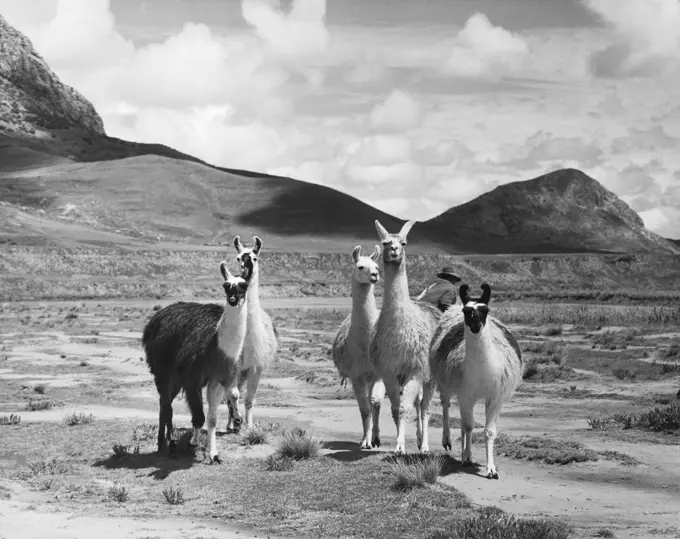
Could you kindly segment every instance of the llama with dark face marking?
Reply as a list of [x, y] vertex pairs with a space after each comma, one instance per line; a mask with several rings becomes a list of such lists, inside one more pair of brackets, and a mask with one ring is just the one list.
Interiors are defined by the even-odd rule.
[[430, 353], [430, 366], [433, 379], [440, 392], [443, 416], [443, 430], [442, 445], [447, 450], [451, 449], [449, 418], [450, 397], [457, 396], [460, 408], [462, 460], [465, 466], [471, 464], [471, 440], [474, 423], [473, 410], [477, 400], [485, 400], [486, 475], [489, 478], [499, 479], [493, 457], [493, 447], [497, 432], [496, 423], [503, 405], [514, 393], [522, 380], [523, 358], [517, 341], [508, 328], [489, 314], [489, 304], [491, 296], [491, 287], [484, 282], [481, 286], [483, 293], [480, 298], [474, 299], [469, 296], [469, 288], [467, 284], [460, 285], [459, 295], [463, 304], [462, 311], [452, 307], [443, 315], [433, 337]]
[[237, 235], [233, 240], [237, 253], [236, 259], [241, 266], [244, 275], [249, 281], [247, 309], [247, 331], [242, 351], [239, 360], [239, 374], [237, 384], [228, 396], [229, 416], [228, 429], [238, 432], [240, 428], [240, 417], [238, 409], [240, 395], [245, 385], [246, 390], [245, 403], [245, 421], [247, 429], [253, 427], [253, 409], [257, 390], [262, 373], [275, 358], [278, 350], [278, 334], [267, 312], [261, 307], [259, 295], [259, 257], [263, 242], [256, 235], [253, 239], [255, 245], [251, 248], [245, 247]]
[[224, 280], [223, 287], [226, 294], [226, 305], [179, 302], [170, 305], [155, 313], [144, 328], [142, 342], [146, 355], [146, 360], [158, 391], [160, 404], [158, 438], [158, 453], [162, 451], [167, 438], [170, 454], [175, 455], [176, 443], [174, 434], [172, 401], [183, 389], [191, 412], [194, 431], [190, 444], [198, 446], [200, 430], [205, 421], [202, 396], [202, 390], [207, 384], [208, 418], [208, 444], [210, 462], [220, 463], [216, 445], [217, 410], [225, 391], [235, 385], [238, 372], [238, 359], [241, 353], [246, 335], [248, 282], [244, 278], [231, 275], [224, 261], [219, 265]]
[[375, 225], [382, 244], [385, 281], [382, 307], [374, 329], [370, 349], [370, 356], [377, 374], [383, 380], [391, 405], [393, 419], [397, 427], [396, 453], [405, 453], [405, 432], [406, 422], [411, 410], [416, 407], [417, 433], [417, 444], [423, 453], [429, 451], [428, 435], [429, 407], [432, 388], [428, 359], [430, 342], [436, 326], [442, 313], [433, 304], [411, 299], [408, 288], [405, 248], [408, 232], [416, 222], [412, 221], [405, 223], [398, 234], [391, 234], [376, 220]]
[[363, 435], [360, 445], [361, 450], [380, 446], [379, 427], [379, 420], [381, 405], [385, 395], [385, 385], [377, 377], [369, 355], [372, 330], [379, 315], [374, 294], [374, 286], [379, 280], [378, 266], [376, 262], [380, 258], [381, 250], [376, 244], [375, 251], [369, 256], [361, 256], [361, 246], [356, 246], [352, 252], [354, 267], [352, 274], [352, 311], [341, 324], [333, 343], [332, 350], [333, 361], [341, 377], [350, 379], [358, 404], [362, 421]]

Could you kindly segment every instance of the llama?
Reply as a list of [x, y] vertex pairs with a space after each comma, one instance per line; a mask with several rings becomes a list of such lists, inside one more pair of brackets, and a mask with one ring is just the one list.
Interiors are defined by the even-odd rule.
[[412, 299], [409, 295], [404, 247], [407, 243], [407, 235], [416, 221], [406, 222], [398, 234], [390, 234], [376, 219], [375, 226], [383, 246], [382, 250], [385, 280], [382, 308], [374, 328], [370, 348], [370, 356], [377, 374], [383, 381], [391, 405], [393, 419], [397, 428], [396, 454], [405, 453], [405, 430], [406, 422], [412, 408], [416, 407], [417, 433], [417, 446], [423, 452], [429, 452], [428, 433], [429, 409], [432, 387], [428, 359], [431, 338], [442, 313], [432, 304]]
[[360, 411], [363, 429], [363, 437], [360, 444], [360, 449], [369, 449], [380, 446], [379, 427], [379, 420], [381, 405], [385, 395], [385, 387], [382, 381], [377, 378], [369, 356], [371, 334], [379, 313], [374, 296], [374, 286], [379, 280], [377, 260], [382, 252], [377, 244], [375, 250], [370, 256], [361, 256], [361, 246], [356, 246], [352, 252], [354, 267], [352, 274], [352, 311], [341, 324], [332, 346], [332, 358], [341, 377], [350, 379]]
[[208, 417], [208, 445], [210, 462], [220, 464], [220, 459], [216, 447], [217, 409], [223, 398], [225, 390], [235, 386], [238, 370], [237, 362], [243, 348], [246, 335], [248, 281], [242, 277], [232, 276], [223, 260], [219, 267], [224, 280], [223, 287], [226, 294], [226, 306], [188, 302], [176, 302], [156, 312], [145, 326], [142, 339], [147, 364], [153, 376], [159, 395], [160, 404], [158, 438], [158, 451], [160, 455], [167, 439], [170, 456], [175, 456], [176, 444], [174, 435], [172, 403], [179, 392], [183, 389], [192, 416], [193, 434], [190, 444], [195, 446], [199, 444], [200, 431], [205, 421], [201, 389], [207, 385]]
[[247, 428], [253, 428], [253, 409], [257, 390], [262, 372], [276, 356], [278, 349], [278, 333], [266, 311], [260, 306], [259, 289], [259, 256], [262, 246], [262, 241], [256, 235], [253, 239], [255, 245], [251, 248], [247, 248], [241, 243], [240, 236], [235, 236], [234, 243], [237, 253], [236, 258], [249, 282], [247, 310], [247, 330], [244, 345], [239, 361], [239, 373], [237, 385], [233, 388], [228, 398], [229, 414], [228, 429], [238, 433], [240, 429], [238, 406], [240, 395], [245, 385], [246, 389], [245, 404], [245, 423]]
[[471, 465], [471, 441], [474, 422], [473, 409], [479, 399], [485, 399], [486, 476], [497, 480], [499, 475], [494, 463], [493, 448], [497, 432], [496, 423], [503, 405], [512, 396], [522, 380], [523, 362], [522, 354], [517, 341], [509, 329], [495, 318], [488, 315], [492, 288], [485, 282], [481, 286], [483, 293], [480, 298], [474, 299], [469, 296], [469, 285], [460, 285], [459, 295], [463, 304], [462, 311], [451, 309], [443, 315], [433, 337], [430, 355], [430, 367], [433, 379], [440, 392], [443, 416], [443, 431], [442, 444], [445, 450], [451, 450], [449, 419], [450, 397], [456, 394], [460, 408], [462, 461], [464, 465]]

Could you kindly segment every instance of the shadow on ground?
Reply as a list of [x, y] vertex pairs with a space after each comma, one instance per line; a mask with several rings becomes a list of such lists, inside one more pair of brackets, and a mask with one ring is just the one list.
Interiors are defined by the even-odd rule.
[[333, 451], [325, 456], [341, 462], [354, 462], [359, 460], [377, 455], [385, 454], [385, 452], [377, 449], [370, 450], [360, 449], [360, 444], [356, 442], [342, 441], [330, 441], [323, 444], [323, 448]]
[[203, 446], [193, 447], [188, 443], [193, 433], [188, 429], [182, 432], [177, 428], [178, 436], [175, 454], [170, 456], [166, 448], [160, 455], [155, 450], [151, 452], [132, 452], [122, 455], [113, 454], [106, 458], [95, 461], [94, 466], [109, 469], [141, 469], [154, 468], [147, 476], [160, 480], [167, 478], [171, 473], [181, 470], [186, 470], [207, 460]]

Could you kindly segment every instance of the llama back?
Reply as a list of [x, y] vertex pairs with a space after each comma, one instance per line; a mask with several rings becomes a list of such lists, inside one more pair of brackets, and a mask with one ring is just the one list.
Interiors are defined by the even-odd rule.
[[385, 370], [389, 370], [400, 375], [410, 375], [414, 370], [423, 372], [423, 378], [428, 380], [430, 371], [429, 364], [429, 349], [432, 336], [442, 312], [429, 303], [412, 300], [405, 308], [392, 311], [386, 316], [380, 316], [373, 330], [370, 351], [370, 356], [378, 374]]
[[192, 367], [197, 357], [206, 352], [208, 347], [213, 346], [215, 331], [224, 312], [224, 307], [216, 304], [204, 304], [192, 302], [177, 302], [157, 311], [146, 324], [143, 333], [142, 342], [146, 355], [146, 361], [151, 373], [155, 375], [161, 372], [166, 372], [174, 366], [178, 372]]
[[260, 367], [265, 368], [275, 359], [278, 349], [278, 332], [274, 326], [270, 317], [263, 309], [259, 309], [256, 315], [249, 315], [247, 332], [242, 352], [239, 360], [243, 369], [247, 369], [253, 367]]

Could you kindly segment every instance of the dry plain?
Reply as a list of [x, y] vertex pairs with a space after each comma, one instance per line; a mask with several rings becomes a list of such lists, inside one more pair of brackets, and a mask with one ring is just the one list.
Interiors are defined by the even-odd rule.
[[[93, 525], [107, 537], [194, 537], [303, 536], [428, 537], [455, 529], [458, 522], [491, 506], [518, 517], [554, 519], [560, 535], [534, 535], [538, 537], [680, 537], [680, 473], [676, 465], [680, 443], [676, 394], [680, 385], [680, 310], [676, 307], [514, 303], [494, 305], [494, 313], [517, 332], [528, 363], [525, 381], [500, 418], [498, 450], [499, 481], [486, 480], [476, 470], [460, 469], [456, 443], [434, 485], [402, 490], [393, 487], [398, 471], [390, 457], [396, 435], [386, 400], [381, 415], [382, 448], [359, 451], [360, 422], [351, 387], [341, 387], [328, 352], [337, 327], [350, 308], [349, 298], [307, 298], [265, 298], [282, 338], [279, 359], [261, 383], [256, 406], [257, 436], [225, 433], [226, 405], [221, 406], [219, 448], [226, 461], [220, 466], [209, 465], [202, 451], [183, 452], [177, 460], [155, 455], [157, 395], [139, 347], [140, 330], [151, 313], [172, 300], [15, 301], [3, 303], [0, 313], [0, 412], [3, 446], [0, 452], [0, 538], [61, 537], [86, 536]], [[294, 462], [289, 470], [271, 471], [267, 462], [287, 428], [299, 427], [321, 443], [320, 456]], [[440, 454], [441, 416], [435, 401], [430, 429], [434, 454]], [[191, 422], [183, 399], [175, 400], [175, 423], [184, 433]], [[415, 453], [415, 424], [408, 433], [407, 449]], [[484, 463], [484, 445], [474, 444], [475, 461]], [[483, 422], [483, 406], [476, 408], [476, 422]], [[657, 408], [659, 417], [644, 415]], [[451, 415], [458, 425], [456, 406]]]

